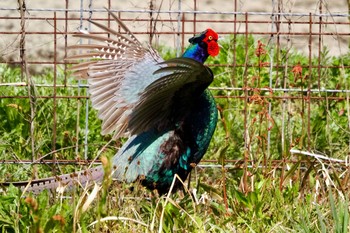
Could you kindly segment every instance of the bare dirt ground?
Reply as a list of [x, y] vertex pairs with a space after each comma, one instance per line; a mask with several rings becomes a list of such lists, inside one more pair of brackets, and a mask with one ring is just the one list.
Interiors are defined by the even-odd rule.
[[[326, 14], [348, 14], [348, 8], [346, 0], [329, 1], [305, 0], [283, 0], [278, 6], [278, 1], [264, 0], [238, 1], [235, 9], [234, 1], [218, 0], [197, 0], [196, 11], [204, 11], [217, 12], [217, 14], [197, 14], [195, 19], [208, 19], [233, 20], [233, 15], [220, 13], [221, 12], [277, 12], [279, 7], [284, 13], [317, 13], [321, 11]], [[26, 0], [27, 15], [31, 20], [27, 20], [26, 27], [27, 32], [52, 32], [52, 35], [27, 34], [26, 44], [29, 58], [40, 60], [52, 59], [54, 54], [53, 48], [54, 44], [53, 32], [55, 23], [49, 18], [53, 18], [53, 10], [57, 11], [57, 17], [64, 17], [64, 12], [59, 10], [66, 9], [65, 1], [41, 0]], [[337, 55], [347, 53], [349, 44], [349, 35], [338, 35], [342, 33], [349, 33], [350, 26], [340, 24], [348, 21], [348, 17], [325, 17], [321, 19], [329, 24], [321, 26], [321, 31], [329, 34], [321, 38], [322, 47], [327, 47], [330, 55]], [[0, 18], [0, 55], [3, 60], [18, 60], [19, 52], [19, 34], [8, 35], [8, 32], [15, 32], [20, 30], [20, 19], [5, 20]], [[126, 10], [135, 12], [122, 13], [122, 17], [131, 19], [140, 18], [149, 18], [151, 14], [140, 12], [150, 9], [149, 1], [123, 0], [112, 1], [112, 8], [118, 10]], [[153, 1], [153, 8], [165, 10], [181, 10], [188, 11], [195, 10], [193, 0], [182, 0], [180, 5], [178, 0]], [[291, 36], [281, 35], [281, 42], [290, 41], [289, 46], [304, 53], [308, 52], [309, 37], [305, 36]], [[236, 28], [236, 32], [243, 32], [247, 29], [250, 33], [263, 32], [269, 32], [277, 29], [272, 24], [267, 23], [249, 23], [247, 28], [245, 23], [239, 23]], [[201, 31], [209, 27], [221, 32], [223, 36], [234, 32], [234, 23], [214, 23], [210, 25], [198, 22], [195, 26], [197, 31]], [[18, 8], [18, 3], [14, 0], [0, 0], [0, 17], [9, 16], [19, 16], [19, 12], [15, 10], [5, 10], [9, 8]], [[284, 23], [280, 25], [281, 32], [309, 33], [310, 29], [309, 24], [290, 24]], [[176, 36], [169, 37], [161, 36], [155, 38], [158, 43], [174, 47], [178, 45]], [[128, 26], [135, 32], [149, 31], [149, 25], [145, 22], [136, 23], [127, 21]], [[156, 31], [176, 31], [178, 27], [177, 23], [165, 23], [157, 23]], [[60, 34], [57, 39], [59, 59], [63, 59], [64, 55], [63, 50], [64, 46], [63, 41], [64, 35]], [[294, 17], [288, 16], [281, 16], [284, 21], [290, 20], [296, 22], [307, 22], [311, 19], [307, 16]], [[107, 0], [92, 0], [92, 9], [101, 9], [109, 4]], [[258, 15], [250, 14], [248, 20], [271, 21], [271, 15]], [[177, 19], [178, 15], [174, 13], [152, 15], [155, 19]], [[68, 22], [68, 31], [78, 31], [80, 22], [77, 20]], [[81, 1], [71, 0], [67, 6], [71, 9], [80, 9]], [[65, 31], [64, 19], [56, 24], [56, 32]], [[319, 36], [313, 36], [313, 53], [317, 51]], [[92, 18], [107, 17], [106, 12], [94, 12]], [[186, 23], [183, 30], [189, 32], [193, 31], [193, 23]], [[264, 39], [269, 40], [270, 35], [256, 34], [257, 39]], [[315, 33], [320, 30], [319, 24], [315, 23], [311, 28]], [[80, 13], [76, 12], [70, 12], [68, 17], [79, 17]], [[89, 9], [89, 1], [85, 0], [83, 5], [84, 9]], [[35, 20], [35, 17], [42, 17], [47, 16], [49, 20]], [[193, 19], [193, 14], [185, 14], [185, 19]], [[244, 14], [238, 16], [237, 20], [244, 20]], [[71, 39], [68, 43], [77, 43], [77, 39]], [[141, 40], [147, 41], [147, 36], [140, 36]], [[83, 27], [88, 28], [88, 23], [84, 20]], [[319, 17], [313, 17], [311, 21], [318, 21]], [[83, 17], [89, 17], [89, 13], [85, 12]], [[32, 9], [42, 9], [41, 11]]]

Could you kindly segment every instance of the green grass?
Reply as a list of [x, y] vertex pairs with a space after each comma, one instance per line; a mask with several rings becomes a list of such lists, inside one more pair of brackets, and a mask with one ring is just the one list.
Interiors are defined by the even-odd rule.
[[[311, 157], [291, 154], [289, 150], [294, 148], [319, 154], [323, 153], [334, 158], [344, 159], [349, 153], [349, 104], [344, 93], [312, 93], [319, 99], [295, 98], [307, 95], [299, 91], [290, 93], [274, 92], [274, 96], [280, 97], [287, 95], [295, 99], [286, 100], [269, 98], [271, 92], [254, 89], [268, 87], [270, 75], [269, 69], [270, 55], [262, 51], [270, 49], [262, 45], [258, 54], [258, 43], [251, 36], [246, 44], [244, 37], [232, 37], [221, 42], [222, 47], [219, 57], [210, 58], [207, 64], [227, 64], [227, 66], [212, 66], [215, 77], [212, 87], [234, 87], [247, 88], [247, 92], [239, 90], [213, 90], [220, 112], [220, 120], [205, 159], [217, 159], [217, 164], [227, 165], [226, 159], [239, 159], [235, 166], [226, 168], [197, 168], [191, 175], [190, 190], [196, 189], [197, 202], [185, 190], [160, 197], [137, 184], [112, 184], [107, 176], [96, 195], [79, 188], [69, 193], [52, 195], [45, 191], [37, 196], [27, 196], [13, 186], [0, 193], [0, 229], [4, 232], [223, 232], [349, 232], [349, 169], [338, 164], [315, 160]], [[89, 129], [87, 158], [92, 159], [99, 155], [109, 157], [113, 156], [125, 139], [110, 144], [104, 151], [100, 151], [112, 138], [100, 135], [100, 122], [90, 105], [88, 119], [85, 120], [86, 99], [60, 98], [56, 100], [56, 121], [54, 121], [54, 100], [50, 98], [34, 98], [35, 114], [33, 136], [30, 131], [31, 104], [28, 99], [15, 97], [28, 95], [26, 87], [0, 86], [0, 96], [9, 96], [14, 98], [0, 98], [0, 159], [32, 159], [31, 135], [35, 142], [35, 157], [66, 159], [84, 158], [84, 129], [87, 120]], [[349, 56], [331, 57], [324, 50], [320, 59], [312, 58], [311, 65], [321, 64], [331, 66], [320, 71], [316, 68], [309, 69], [309, 58], [299, 53], [281, 50], [273, 54], [275, 62], [282, 66], [272, 69], [273, 87], [282, 88], [285, 82], [287, 88], [338, 89], [349, 89], [349, 71], [341, 67], [350, 65]], [[42, 177], [50, 176], [54, 167], [59, 174], [84, 168], [71, 165], [55, 167], [44, 165], [38, 166], [2, 164], [0, 168], [0, 181], [11, 181], [26, 180], [35, 175]], [[22, 82], [19, 68], [0, 65], [0, 83]], [[51, 69], [41, 74], [35, 74], [31, 76], [35, 84], [52, 84], [54, 76]], [[56, 96], [74, 96], [87, 94], [85, 88], [59, 87]], [[53, 88], [35, 87], [35, 96], [53, 96]], [[160, 50], [165, 58], [174, 56], [174, 52], [161, 46]], [[58, 69], [57, 84], [64, 84], [64, 72]], [[69, 77], [67, 84], [77, 86], [77, 81]], [[296, 72], [298, 64], [302, 66], [301, 74]], [[238, 53], [233, 56], [234, 44]], [[334, 101], [333, 97], [345, 97]], [[273, 164], [274, 159], [281, 161]], [[294, 163], [282, 161], [293, 160]], [[249, 97], [245, 100], [246, 93]]]

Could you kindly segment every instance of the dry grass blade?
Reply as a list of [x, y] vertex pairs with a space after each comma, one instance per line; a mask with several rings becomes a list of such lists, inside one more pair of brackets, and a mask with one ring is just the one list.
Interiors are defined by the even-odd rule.
[[88, 198], [87, 198], [82, 207], [82, 212], [85, 212], [89, 207], [93, 201], [96, 197], [98, 193], [98, 192], [101, 188], [100, 186], [95, 183], [93, 191], [89, 194], [88, 193]]
[[[192, 196], [191, 194], [182, 180], [177, 174], [175, 174], [170, 188], [166, 197], [165, 198], [165, 202], [163, 205], [163, 206], [160, 218], [159, 227], [158, 232], [161, 233], [163, 230], [163, 217], [164, 219], [165, 208], [168, 202], [172, 203], [175, 206], [184, 211], [184, 213], [186, 213], [196, 225], [198, 227], [199, 227], [198, 223], [194, 220], [190, 214], [189, 214], [182, 208], [174, 201], [170, 198], [171, 193], [172, 194], [174, 187], [175, 184], [177, 180], [182, 183], [183, 186], [185, 190], [190, 196], [192, 200], [193, 206], [194, 211], [195, 209], [195, 201]], [[153, 223], [152, 221], [152, 225], [153, 227]]]
[[145, 223], [131, 218], [125, 217], [109, 216], [107, 217], [102, 218], [99, 220], [97, 220], [88, 225], [88, 227], [90, 227], [98, 223], [98, 222], [113, 221], [128, 221], [136, 223], [141, 225], [145, 227], [147, 227], [149, 226]]

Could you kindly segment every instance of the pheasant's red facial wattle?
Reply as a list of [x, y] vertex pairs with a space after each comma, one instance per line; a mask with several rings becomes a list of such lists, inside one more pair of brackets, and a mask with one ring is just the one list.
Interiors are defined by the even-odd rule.
[[218, 34], [214, 31], [211, 29], [207, 29], [205, 36], [205, 38], [203, 40], [207, 45], [208, 54], [212, 56], [215, 56], [219, 54], [219, 46], [217, 42], [218, 38]]

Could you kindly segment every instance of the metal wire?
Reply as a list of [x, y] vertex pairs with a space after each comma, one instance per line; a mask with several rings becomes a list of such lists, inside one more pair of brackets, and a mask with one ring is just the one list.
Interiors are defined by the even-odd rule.
[[[147, 13], [145, 14], [153, 13], [176, 14], [195, 14], [224, 15], [252, 15], [271, 16], [270, 12], [249, 12], [217, 11], [205, 11], [183, 10], [145, 10], [147, 9], [139, 10], [121, 10], [111, 9], [112, 12], [129, 13]], [[105, 12], [105, 9], [101, 8], [102, 9], [76, 9], [54, 8], [26, 8], [27, 12], [28, 11], [60, 12]], [[310, 15], [317, 17], [340, 17], [344, 18], [350, 16], [350, 14], [346, 13], [313, 13]], [[277, 12], [273, 14], [285, 17], [302, 17], [309, 16], [309, 13], [301, 13], [289, 12], [291, 13], [283, 12]], [[16, 8], [0, 7], [0, 11], [5, 10], [3, 11], [11, 10], [15, 11], [19, 9]]]

